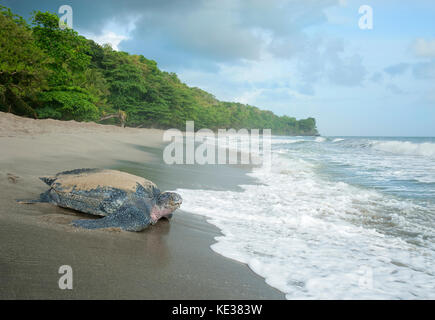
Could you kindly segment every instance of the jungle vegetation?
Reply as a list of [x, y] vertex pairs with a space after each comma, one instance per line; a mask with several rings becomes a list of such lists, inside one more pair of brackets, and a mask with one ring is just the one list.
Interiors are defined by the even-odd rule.
[[190, 87], [180, 81], [176, 74], [160, 70], [155, 61], [146, 58], [142, 55], [133, 55], [125, 52], [113, 50], [109, 45], [100, 45], [80, 35], [72, 29], [60, 28], [58, 15], [48, 12], [34, 12], [30, 24], [20, 16], [14, 14], [7, 7], [0, 7], [0, 111], [9, 112], [23, 116], [64, 120], [116, 122], [120, 120], [127, 126], [134, 127], [175, 128], [184, 129], [186, 120], [194, 120], [196, 129], [207, 128], [215, 129], [222, 128], [271, 128], [273, 134], [288, 135], [318, 135], [314, 118], [297, 120], [293, 117], [276, 115], [270, 111], [266, 111], [250, 105], [233, 102], [220, 101], [211, 94], [196, 87]]

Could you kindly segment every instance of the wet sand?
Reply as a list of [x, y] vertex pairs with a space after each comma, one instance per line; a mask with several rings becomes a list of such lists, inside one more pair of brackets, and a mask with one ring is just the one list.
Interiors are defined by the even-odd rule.
[[[48, 188], [37, 177], [75, 168], [90, 167], [118, 169], [149, 178], [163, 190], [179, 188], [211, 188], [219, 190], [237, 189], [238, 184], [253, 182], [244, 173], [247, 169], [224, 166], [170, 166], [162, 163], [162, 131], [150, 129], [123, 129], [118, 127], [49, 120], [34, 120], [20, 118], [0, 112], [0, 299], [283, 299], [284, 295], [268, 285], [245, 265], [218, 255], [209, 249], [214, 237], [219, 235], [219, 230], [208, 223], [201, 217], [178, 210], [171, 221], [161, 220], [155, 225], [139, 233], [114, 230], [84, 230], [72, 227], [69, 223], [77, 218], [90, 218], [84, 214], [47, 204], [21, 205], [14, 199], [33, 199]], [[58, 286], [59, 275], [58, 270], [61, 265], [70, 265], [73, 270], [73, 290], [60, 290]]]

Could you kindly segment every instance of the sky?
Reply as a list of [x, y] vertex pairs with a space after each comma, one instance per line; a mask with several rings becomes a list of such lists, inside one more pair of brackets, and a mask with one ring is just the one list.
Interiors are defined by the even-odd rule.
[[[221, 100], [245, 103], [269, 110], [279, 115], [287, 115], [299, 118], [315, 117], [320, 134], [327, 136], [435, 136], [435, 0], [204, 0], [107, 0], [103, 1], [27, 0], [0, 0], [0, 4], [10, 7], [14, 12], [28, 18], [33, 10], [57, 12], [62, 5], [70, 5], [73, 10], [73, 28], [81, 34], [101, 44], [110, 43], [114, 49], [142, 55], [157, 62], [160, 69], [177, 73], [180, 79], [188, 85], [202, 88]], [[367, 11], [360, 12], [361, 5], [372, 8], [372, 29], [360, 28], [360, 20], [365, 20]]]

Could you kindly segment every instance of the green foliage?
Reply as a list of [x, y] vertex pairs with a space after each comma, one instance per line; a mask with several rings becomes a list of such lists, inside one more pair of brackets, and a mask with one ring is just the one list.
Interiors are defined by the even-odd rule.
[[110, 108], [106, 98], [109, 94], [108, 87], [101, 71], [96, 68], [90, 68], [91, 60], [90, 52], [92, 47], [90, 41], [79, 35], [74, 30], [66, 28], [62, 29], [59, 26], [59, 19], [55, 14], [38, 12], [33, 13], [33, 33], [36, 45], [51, 58], [50, 68], [53, 72], [48, 80], [51, 88], [39, 95], [39, 102], [44, 106], [37, 110], [38, 116], [42, 118], [68, 119], [84, 120], [82, 121], [98, 120], [100, 113]]
[[218, 101], [213, 95], [198, 88], [188, 86], [180, 81], [175, 73], [164, 72], [159, 69], [156, 62], [143, 56], [114, 51], [109, 45], [101, 46], [79, 35], [73, 30], [59, 28], [59, 18], [54, 14], [47, 12], [33, 12], [32, 28], [21, 18], [15, 15], [8, 9], [0, 7], [0, 48], [1, 52], [0, 73], [0, 108], [23, 114], [36, 114], [42, 118], [51, 118], [67, 120], [96, 121], [102, 116], [108, 120], [112, 114], [126, 115], [127, 126], [134, 126], [184, 129], [186, 120], [194, 120], [196, 129], [207, 128], [215, 129], [222, 128], [271, 128], [274, 134], [299, 135], [317, 135], [315, 119], [311, 118], [300, 120], [286, 116], [279, 117], [269, 111], [261, 110], [252, 106], [239, 103]]
[[67, 120], [90, 121], [96, 121], [99, 117], [99, 110], [94, 104], [96, 99], [85, 90], [79, 87], [59, 87], [52, 90], [43, 92], [40, 96], [40, 100], [44, 106], [44, 107], [37, 110], [40, 118], [50, 118]]
[[54, 72], [50, 80], [50, 85], [69, 85], [73, 84], [74, 74], [83, 72], [89, 65], [91, 59], [87, 53], [89, 50], [88, 42], [85, 38], [78, 35], [74, 30], [66, 28], [62, 30], [59, 26], [59, 18], [54, 14], [48, 12], [44, 13], [38, 11], [33, 13], [33, 33], [37, 46], [41, 48], [45, 53], [51, 57], [53, 61], [50, 66]]
[[45, 88], [46, 79], [49, 74], [47, 64], [50, 60], [46, 57], [41, 49], [37, 47], [30, 28], [22, 18], [12, 14], [10, 10], [0, 5], [0, 109], [4, 111], [12, 111], [18, 114], [35, 116], [34, 107], [36, 94]]

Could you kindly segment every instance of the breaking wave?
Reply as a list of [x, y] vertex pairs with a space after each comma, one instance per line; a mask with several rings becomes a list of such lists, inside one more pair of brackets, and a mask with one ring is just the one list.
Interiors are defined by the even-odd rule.
[[426, 142], [420, 143], [415, 143], [407, 141], [383, 141], [381, 142], [377, 141], [372, 143], [372, 147], [377, 150], [391, 153], [409, 155], [415, 155], [429, 157], [435, 157], [435, 143]]
[[[221, 230], [223, 235], [217, 237], [211, 248], [218, 253], [246, 264], [255, 272], [265, 278], [267, 283], [285, 293], [288, 299], [399, 299], [432, 298], [435, 269], [433, 262], [435, 258], [434, 248], [430, 243], [435, 238], [433, 227], [408, 219], [415, 214], [427, 215], [430, 210], [412, 202], [385, 195], [374, 190], [353, 186], [347, 183], [328, 180], [318, 174], [318, 165], [298, 158], [292, 158], [282, 147], [274, 151], [272, 171], [257, 167], [250, 175], [258, 179], [258, 185], [242, 185], [243, 192], [181, 189], [176, 191], [183, 195], [183, 208], [192, 213], [204, 216]], [[412, 234], [427, 236], [408, 236]]]

